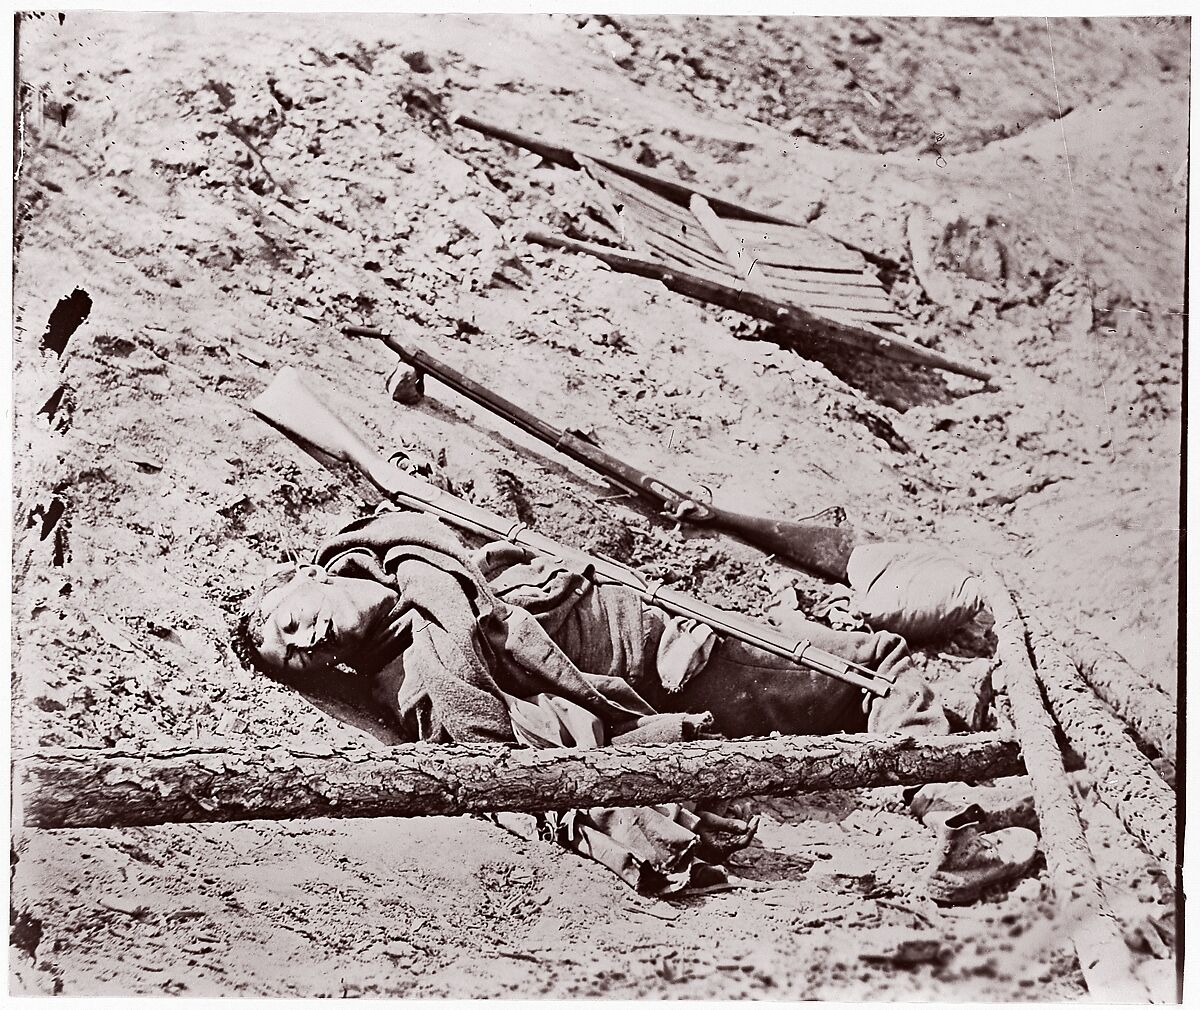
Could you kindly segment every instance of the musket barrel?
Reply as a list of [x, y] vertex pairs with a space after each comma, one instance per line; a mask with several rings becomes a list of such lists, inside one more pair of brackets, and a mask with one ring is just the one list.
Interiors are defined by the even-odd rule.
[[440, 382], [616, 484], [647, 500], [676, 519], [694, 525], [715, 526], [811, 572], [838, 582], [845, 578], [849, 555], [856, 541], [852, 529], [814, 523], [755, 517], [732, 512], [693, 498], [569, 432], [558, 429], [422, 350], [407, 345], [396, 337], [373, 328], [351, 325], [342, 330], [348, 335], [380, 340], [404, 362], [437, 378]]
[[[438, 381], [530, 434], [576, 461], [644, 497], [651, 497], [659, 508], [666, 506], [668, 495], [674, 501], [687, 497], [660, 482], [654, 482], [641, 471], [567, 431], [557, 428], [446, 364], [423, 351], [405, 344], [397, 338], [376, 329], [357, 326], [346, 326], [342, 331], [348, 335], [380, 340], [403, 361], [435, 377]], [[652, 483], [662, 489], [661, 493], [653, 488]]]

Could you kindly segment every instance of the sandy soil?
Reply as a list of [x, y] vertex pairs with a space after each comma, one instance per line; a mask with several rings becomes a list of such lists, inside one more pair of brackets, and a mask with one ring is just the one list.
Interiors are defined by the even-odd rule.
[[[1174, 690], [1178, 624], [1178, 496], [1189, 27], [1171, 20], [1073, 22], [688, 19], [119, 17], [73, 14], [21, 23], [22, 131], [18, 210], [14, 744], [141, 748], [166, 741], [327, 746], [358, 735], [236, 663], [225, 642], [250, 573], [362, 511], [361, 500], [255, 420], [244, 405], [284, 362], [314, 369], [382, 446], [411, 445], [479, 501], [728, 605], [759, 614], [786, 571], [744, 545], [673, 530], [606, 497], [596, 481], [433, 385], [419, 408], [398, 408], [383, 391], [387, 352], [337, 334], [347, 320], [392, 326], [558, 423], [593, 429], [606, 445], [673, 478], [707, 484], [724, 504], [795, 516], [842, 502], [856, 524], [881, 536], [935, 538], [989, 563]], [[850, 793], [764, 803], [761, 837], [733, 865], [768, 888], [660, 903], [638, 898], [598, 866], [472, 820], [274, 823], [15, 835], [13, 991], [78, 995], [577, 995], [804, 998], [1073, 999], [1084, 991], [1042, 871], [969, 910], [938, 910], [910, 887], [929, 840], [889, 794]], [[440, 120], [452, 106], [615, 152], [800, 215], [886, 259], [893, 300], [917, 319], [913, 335], [945, 351], [994, 362], [996, 387], [820, 350], [782, 349], [769, 330], [579, 259], [526, 246], [517, 238], [531, 221], [597, 239], [604, 231], [579, 177]], [[1089, 795], [1080, 799], [1112, 903], [1129, 931], [1172, 906], [1162, 876]], [[1173, 966], [1144, 947], [1141, 968], [1156, 993], [1172, 994]], [[941, 240], [936, 267], [918, 277], [908, 245], [922, 231]], [[912, 937], [941, 945], [933, 962], [904, 966], [888, 955]], [[918, 660], [945, 682], [984, 660], [922, 653]], [[54, 307], [80, 289], [81, 326], [49, 325]], [[44, 347], [46, 332], [71, 333], [61, 357]]]

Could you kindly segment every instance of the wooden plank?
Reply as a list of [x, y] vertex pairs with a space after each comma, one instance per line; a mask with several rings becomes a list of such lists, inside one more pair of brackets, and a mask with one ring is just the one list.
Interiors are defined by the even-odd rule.
[[604, 185], [624, 195], [637, 200], [653, 208], [664, 216], [689, 224], [692, 219], [688, 208], [676, 203], [624, 176], [593, 161]]
[[729, 228], [734, 237], [748, 247], [753, 248], [761, 260], [782, 265], [812, 266], [862, 270], [866, 267], [866, 260], [861, 254], [812, 229], [797, 226], [788, 228], [767, 225], [755, 226], [742, 225]]
[[638, 195], [617, 192], [615, 199], [624, 201], [623, 213], [637, 222], [639, 229], [644, 233], [653, 232], [679, 245], [700, 255], [700, 261], [712, 268], [718, 268], [725, 272], [725, 259], [720, 249], [713, 245], [707, 236], [697, 225], [695, 219], [690, 217], [684, 221], [658, 214], [654, 208], [641, 201]]
[[647, 247], [655, 257], [670, 265], [679, 264], [691, 269], [699, 269], [721, 276], [728, 282], [741, 279], [734, 276], [726, 264], [714, 264], [709, 260], [701, 258], [691, 249], [651, 232], [647, 232], [646, 237]]
[[[842, 285], [833, 283], [770, 280], [763, 277], [774, 290], [784, 292], [817, 295], [827, 294], [844, 296], [848, 298], [858, 298], [875, 302], [880, 301], [890, 308], [894, 308], [884, 289], [880, 286]], [[754, 272], [758, 272], [756, 267]]]
[[[675, 218], [659, 214], [651, 203], [641, 199], [646, 193], [626, 194], [625, 186], [636, 189], [636, 185], [623, 180], [624, 185], [609, 187], [616, 177], [615, 173], [599, 165], [585, 155], [576, 155], [578, 160], [620, 225], [620, 232], [628, 245], [641, 252], [649, 252], [671, 264], [725, 273], [725, 263], [717, 248], [708, 243], [702, 232], [698, 234], [693, 222], [691, 230], [698, 242], [704, 242], [706, 248], [698, 249], [691, 244], [684, 223]], [[624, 207], [621, 211], [608, 199], [614, 189], [624, 202]]]
[[794, 245], [770, 244], [746, 240], [743, 247], [754, 251], [754, 255], [765, 263], [786, 268], [793, 267], [830, 270], [863, 272], [867, 267], [867, 263], [860, 255], [851, 250], [833, 249], [822, 243], [811, 243], [799, 238]]
[[888, 300], [838, 292], [807, 292], [785, 291], [769, 288], [769, 292], [786, 301], [794, 301], [804, 305], [866, 312], [895, 314], [895, 310]]
[[849, 307], [842, 305], [829, 305], [816, 302], [801, 302], [804, 306], [812, 310], [823, 314], [830, 313], [840, 313], [852, 316], [858, 321], [873, 323], [877, 325], [896, 326], [904, 325], [910, 322], [906, 318], [888, 310], [864, 307]]
[[890, 309], [864, 306], [848, 306], [843, 303], [808, 299], [795, 299], [798, 303], [810, 308], [819, 309], [826, 314], [845, 314], [855, 316], [858, 321], [881, 322], [885, 321], [890, 325], [910, 322], [906, 318]]
[[647, 191], [631, 186], [625, 188], [606, 181], [605, 186], [612, 195], [613, 200], [618, 203], [635, 206], [653, 218], [680, 227], [693, 228], [694, 222], [690, 215], [685, 212], [681, 214], [665, 210], [646, 198]]
[[630, 246], [639, 251], [645, 248], [636, 227], [630, 228], [626, 216], [621, 214], [613, 204], [608, 191], [596, 176], [602, 170], [585, 156], [580, 155], [575, 158], [583, 168], [582, 173], [589, 183], [589, 190], [624, 245]]
[[654, 234], [697, 255], [702, 259], [724, 270], [728, 264], [720, 249], [713, 247], [706, 242], [702, 243], [696, 240], [691, 240], [691, 236], [681, 230], [672, 229], [668, 226], [638, 218], [639, 226], [649, 233]]
[[756, 266], [753, 272], [760, 275], [774, 290], [812, 294], [826, 293], [871, 300], [882, 300], [889, 308], [893, 307], [886, 292], [881, 285], [865, 285], [843, 284], [827, 281], [816, 281], [793, 279], [784, 280], [764, 274]]
[[728, 276], [672, 268], [654, 260], [596, 244], [576, 241], [563, 236], [534, 229], [526, 233], [526, 241], [596, 257], [616, 270], [658, 280], [666, 287], [688, 297], [738, 311], [775, 324], [802, 343], [815, 332], [862, 351], [913, 364], [941, 369], [989, 382], [992, 374], [978, 365], [953, 358], [866, 322], [842, 322], [775, 298], [766, 298], [738, 288]]
[[660, 248], [665, 248], [680, 255], [689, 261], [694, 261], [706, 269], [713, 270], [726, 274], [730, 272], [727, 264], [719, 249], [715, 248], [705, 242], [702, 246], [698, 240], [689, 241], [689, 236], [680, 229], [676, 229], [657, 221], [648, 220], [628, 207], [626, 213], [636, 225], [644, 240]]
[[758, 294], [770, 297], [767, 283], [758, 275], [752, 275], [751, 270], [754, 261], [744, 256], [741, 245], [723, 226], [721, 221], [704, 198], [698, 194], [692, 197], [690, 207], [697, 221], [713, 242], [719, 247], [732, 271], [742, 282], [746, 289]]
[[626, 161], [590, 153], [593, 159], [612, 168], [649, 188], [654, 187], [659, 194], [668, 193], [675, 199], [681, 201], [690, 200], [692, 195], [702, 195], [723, 217], [755, 223], [768, 223], [786, 226], [796, 226], [798, 222], [775, 212], [750, 206], [718, 193], [691, 185]]
[[751, 222], [730, 220], [727, 225], [735, 235], [748, 241], [756, 241], [786, 245], [790, 245], [798, 232], [814, 241], [826, 242], [839, 248], [845, 248], [842, 244], [816, 229], [798, 224], [781, 224], [765, 222]]
[[[609, 190], [615, 202], [649, 220], [656, 221], [665, 228], [675, 229], [689, 236], [696, 231], [695, 222], [691, 217], [683, 218], [663, 213], [650, 204], [642, 200], [640, 194], [630, 193], [613, 188]], [[700, 240], [709, 245], [707, 238], [701, 235]]]
[[866, 323], [877, 325], [896, 326], [906, 324], [908, 320], [894, 313], [871, 312], [855, 310], [844, 310], [839, 308], [817, 306], [806, 303], [802, 307], [809, 308], [814, 312], [831, 319], [851, 325]]
[[864, 270], [867, 262], [853, 253], [831, 255], [827, 248], [814, 246], [798, 246], [791, 248], [774, 245], [770, 246], [746, 242], [744, 247], [748, 255], [766, 265], [788, 268], [796, 267], [813, 269]]
[[754, 269], [762, 271], [765, 276], [773, 280], [789, 281], [794, 280], [804, 281], [813, 280], [823, 282], [877, 288], [881, 286], [878, 278], [859, 270], [843, 270], [782, 267], [759, 263]]

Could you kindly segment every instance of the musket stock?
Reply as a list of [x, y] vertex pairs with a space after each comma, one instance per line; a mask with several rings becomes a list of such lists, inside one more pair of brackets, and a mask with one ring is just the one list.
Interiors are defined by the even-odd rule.
[[848, 559], [856, 543], [856, 537], [852, 528], [825, 525], [812, 522], [758, 517], [732, 512], [708, 505], [711, 516], [709, 524], [727, 531], [774, 556], [790, 561], [807, 570], [837, 581], [845, 581]]
[[558, 559], [600, 583], [618, 584], [636, 593], [645, 603], [704, 624], [772, 654], [789, 658], [798, 664], [880, 696], [888, 694], [892, 678], [813, 647], [807, 640], [795, 638], [771, 627], [703, 603], [651, 581], [617, 562], [592, 556], [528, 529], [523, 523], [508, 520], [401, 471], [370, 446], [361, 435], [344, 422], [305, 384], [297, 370], [284, 366], [267, 389], [250, 404], [253, 412], [327, 466], [331, 459], [355, 466], [383, 493], [400, 506], [432, 514], [457, 527], [498, 540], [509, 541], [536, 554]]
[[845, 580], [849, 556], [856, 542], [852, 529], [811, 522], [751, 516], [721, 509], [676, 489], [568, 431], [558, 429], [429, 354], [377, 329], [349, 325], [343, 331], [349, 335], [379, 340], [407, 364], [437, 378], [440, 382], [606, 478], [609, 482], [644, 499], [675, 521], [718, 528], [808, 571], [839, 582]]

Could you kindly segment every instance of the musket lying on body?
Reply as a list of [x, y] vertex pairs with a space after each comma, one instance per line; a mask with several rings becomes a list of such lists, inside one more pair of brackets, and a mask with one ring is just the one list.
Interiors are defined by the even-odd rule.
[[286, 366], [253, 402], [250, 409], [326, 466], [333, 462], [352, 465], [388, 498], [401, 507], [429, 513], [456, 527], [495, 540], [506, 540], [537, 555], [550, 557], [599, 584], [621, 585], [638, 595], [646, 604], [656, 606], [671, 614], [699, 621], [719, 632], [776, 655], [789, 658], [803, 668], [829, 676], [879, 696], [886, 696], [894, 678], [838, 657], [811, 645], [808, 641], [683, 595], [611, 559], [594, 557], [527, 528], [525, 524], [507, 519], [400, 470], [336, 415], [305, 383], [296, 370]]
[[845, 513], [839, 506], [818, 514], [835, 519], [832, 525], [806, 520], [790, 520], [753, 516], [726, 510], [680, 491], [607, 452], [578, 434], [555, 427], [429, 354], [377, 329], [357, 326], [344, 327], [345, 334], [380, 340], [405, 363], [436, 378], [443, 384], [604, 477], [613, 487], [647, 501], [672, 520], [722, 530], [805, 570], [836, 581], [845, 580], [847, 561], [856, 541], [854, 530], [838, 525]]

